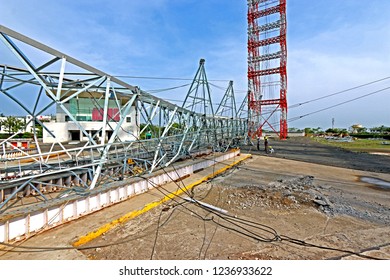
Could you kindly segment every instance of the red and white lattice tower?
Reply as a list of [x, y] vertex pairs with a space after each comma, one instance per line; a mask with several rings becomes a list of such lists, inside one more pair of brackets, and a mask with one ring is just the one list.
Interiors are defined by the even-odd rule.
[[[262, 135], [264, 128], [270, 129], [279, 134], [280, 139], [286, 139], [287, 135], [287, 59], [286, 32], [286, 0], [248, 0], [248, 13], [247, 17], [248, 21], [248, 137], [253, 138]], [[275, 122], [271, 117], [279, 114], [280, 118]]]

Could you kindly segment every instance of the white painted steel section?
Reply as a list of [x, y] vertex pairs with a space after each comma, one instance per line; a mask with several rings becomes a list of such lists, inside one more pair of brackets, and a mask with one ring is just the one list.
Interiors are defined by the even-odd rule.
[[128, 197], [134, 196], [135, 194], [135, 184], [130, 184], [132, 185], [128, 185], [127, 188], [127, 193]]
[[124, 200], [126, 197], [126, 187], [122, 187], [118, 189], [119, 195], [119, 200]]
[[108, 193], [100, 193], [100, 207], [104, 207], [108, 205]]
[[110, 193], [110, 203], [114, 203], [119, 200], [119, 196], [117, 190], [118, 189], [113, 189], [115, 190], [111, 190]]
[[74, 208], [74, 204], [72, 203], [70, 204], [65, 205], [64, 209], [63, 210], [63, 220], [64, 222], [73, 219], [71, 218], [75, 215], [74, 212], [75, 214]]
[[40, 212], [32, 214], [30, 214], [29, 229], [28, 233], [32, 233], [37, 231], [43, 228], [46, 223], [45, 216], [44, 218], [44, 213]]
[[80, 216], [86, 212], [86, 199], [81, 199], [83, 200], [78, 200], [76, 203], [76, 210], [77, 216], [75, 217]]
[[135, 194], [137, 194], [141, 193], [143, 182], [143, 181], [141, 182], [137, 182], [135, 185]]
[[0, 226], [0, 240], [3, 242], [7, 242], [5, 234], [6, 232], [6, 226], [7, 225], [3, 224], [1, 225]]
[[8, 236], [9, 240], [12, 240], [17, 239], [22, 236], [26, 234], [26, 222], [28, 218], [28, 216], [26, 217], [20, 217], [17, 219], [12, 220], [9, 222], [8, 231]]
[[54, 207], [56, 208], [48, 209], [47, 213], [48, 217], [47, 216], [48, 221], [48, 225], [51, 226], [51, 225], [55, 225], [61, 221], [62, 219], [62, 207]]
[[155, 187], [194, 173], [195, 172], [213, 165], [216, 163], [238, 156], [241, 151], [237, 150], [230, 153], [219, 156], [212, 160], [207, 160], [170, 171], [167, 173], [157, 175], [146, 180], [138, 181], [128, 185], [107, 190], [103, 190], [98, 194], [71, 202], [66, 202], [61, 205], [30, 214], [16, 218], [12, 220], [0, 222], [0, 242], [11, 242], [25, 237], [34, 232], [59, 225], [67, 221], [76, 219], [82, 216], [92, 213], [112, 204], [120, 202], [133, 196], [147, 191]]
[[98, 195], [93, 196], [89, 197], [89, 211], [93, 211], [98, 209], [100, 206], [98, 202]]

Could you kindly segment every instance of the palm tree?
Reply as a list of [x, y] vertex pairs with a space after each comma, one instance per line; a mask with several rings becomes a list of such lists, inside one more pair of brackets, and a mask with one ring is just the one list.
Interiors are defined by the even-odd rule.
[[20, 130], [24, 127], [25, 124], [23, 120], [20, 119], [12, 116], [10, 116], [5, 119], [1, 121], [0, 120], [0, 125], [5, 127], [5, 129], [3, 129], [9, 133], [9, 134], [18, 132]]

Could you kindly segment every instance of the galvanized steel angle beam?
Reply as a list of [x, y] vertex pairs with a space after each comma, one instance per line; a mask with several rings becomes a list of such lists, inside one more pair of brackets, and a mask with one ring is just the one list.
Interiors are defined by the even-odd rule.
[[[7, 160], [4, 164], [7, 168], [16, 162], [33, 161], [37, 163], [34, 169], [28, 170], [28, 165], [18, 163], [23, 172], [14, 172], [16, 179], [0, 184], [18, 183], [23, 184], [32, 178], [34, 187], [40, 185], [58, 187], [58, 182], [47, 181], [50, 176], [60, 177], [67, 172], [73, 172], [73, 177], [65, 180], [73, 180], [84, 189], [96, 188], [100, 179], [115, 180], [129, 173], [150, 172], [157, 168], [169, 165], [176, 160], [189, 155], [198, 149], [215, 146], [219, 139], [232, 134], [232, 126], [239, 124], [240, 129], [238, 133], [244, 134], [246, 120], [233, 115], [231, 119], [224, 116], [216, 117], [211, 100], [211, 94], [202, 59], [186, 98], [193, 101], [187, 107], [185, 101], [182, 107], [154, 96], [62, 53], [0, 25], [0, 34], [3, 41], [25, 68], [2, 66], [0, 85], [1, 92], [13, 101], [28, 114], [32, 116], [29, 122], [33, 123], [33, 138], [38, 150], [37, 154], [29, 154], [20, 149], [24, 156]], [[76, 148], [66, 147], [49, 126], [37, 117], [56, 105], [65, 115], [82, 133], [87, 142]], [[84, 128], [80, 120], [71, 112], [69, 102], [88, 97], [101, 116], [104, 124], [90, 132]], [[22, 41], [25, 45], [43, 52], [49, 56], [48, 60], [36, 67], [15, 44]], [[25, 85], [34, 86], [37, 90], [37, 96], [31, 104], [31, 109], [14, 95], [12, 91]], [[54, 140], [48, 151], [43, 151], [38, 140], [35, 124], [39, 124]], [[134, 108], [136, 118], [131, 120], [137, 128], [138, 135], [121, 127], [127, 115]], [[152, 126], [158, 127], [158, 134], [152, 139], [140, 139], [142, 134]], [[133, 136], [132, 140], [122, 140], [122, 132]], [[109, 116], [109, 105], [119, 110]], [[140, 121], [145, 121], [144, 129], [140, 129]], [[110, 170], [110, 165], [120, 165], [114, 170]], [[194, 110], [197, 104], [201, 104], [201, 110]], [[83, 170], [83, 175], [76, 175], [77, 170]], [[135, 162], [129, 166], [126, 162], [130, 159]], [[48, 99], [46, 104], [40, 105], [44, 98]], [[2, 144], [16, 137], [17, 133], [16, 133]], [[109, 136], [106, 142], [104, 134]], [[63, 188], [73, 189], [67, 185]], [[94, 139], [101, 136], [100, 141]]]

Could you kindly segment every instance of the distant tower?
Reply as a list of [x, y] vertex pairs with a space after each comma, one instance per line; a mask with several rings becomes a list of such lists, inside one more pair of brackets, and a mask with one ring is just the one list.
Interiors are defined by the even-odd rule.
[[[288, 131], [287, 126], [287, 57], [286, 34], [286, 0], [248, 0], [248, 12], [247, 16], [248, 22], [248, 136], [252, 138], [257, 136], [261, 136], [264, 126], [279, 134], [280, 139], [286, 139]], [[271, 117], [276, 114], [280, 115], [279, 119], [274, 123]]]

